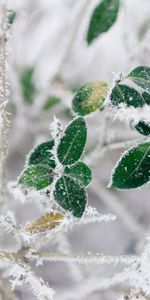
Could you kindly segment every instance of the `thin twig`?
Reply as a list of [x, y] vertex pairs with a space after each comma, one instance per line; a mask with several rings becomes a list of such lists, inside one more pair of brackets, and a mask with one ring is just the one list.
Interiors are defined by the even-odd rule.
[[83, 264], [94, 264], [99, 265], [108, 264], [112, 264], [116, 266], [118, 263], [122, 264], [129, 265], [140, 259], [140, 257], [135, 255], [121, 255], [115, 256], [100, 254], [102, 253], [96, 254], [92, 254], [94, 253], [88, 254], [89, 253], [81, 254], [74, 254], [68, 253], [70, 254], [62, 253], [52, 253], [40, 252], [37, 257], [41, 259], [42, 261], [51, 262], [69, 262]]
[[81, 264], [94, 264], [99, 265], [108, 264], [112, 264], [115, 266], [118, 264], [130, 265], [141, 260], [141, 257], [136, 255], [105, 255], [102, 253], [95, 253], [97, 254], [89, 253], [77, 253], [79, 254], [71, 253], [60, 253], [41, 252], [33, 253], [35, 254], [31, 256], [30, 249], [25, 249], [17, 252], [6, 252], [0, 251], [0, 260], [6, 260], [9, 262], [15, 262], [19, 261], [20, 262], [25, 263], [29, 260], [34, 260], [39, 259], [44, 262], [44, 261], [48, 262], [68, 262], [73, 263], [75, 262]]
[[7, 71], [7, 61], [6, 63], [7, 55], [6, 43], [7, 37], [7, 9], [6, 4], [1, 3], [0, 8], [1, 17], [0, 32], [0, 202], [1, 206], [3, 205], [4, 201], [4, 188], [5, 184], [4, 172], [6, 159], [7, 155], [8, 139], [7, 137], [8, 133], [8, 129], [9, 125], [8, 116], [6, 108], [7, 103], [8, 99], [8, 92]]

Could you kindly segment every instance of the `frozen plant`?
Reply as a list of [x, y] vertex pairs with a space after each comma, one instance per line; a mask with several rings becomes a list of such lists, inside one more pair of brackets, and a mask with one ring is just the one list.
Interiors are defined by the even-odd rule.
[[[62, 78], [63, 69], [69, 52], [73, 49], [73, 43], [80, 21], [76, 26], [71, 37], [69, 46], [52, 81], [52, 87], [63, 99], [67, 96], [72, 98], [71, 109], [71, 120], [64, 130], [61, 120], [54, 116], [50, 126], [49, 139], [38, 142], [28, 154], [22, 171], [15, 181], [7, 185], [5, 177], [7, 152], [9, 119], [7, 106], [8, 98], [7, 42], [10, 37], [10, 29], [16, 17], [16, 12], [7, 9], [6, 3], [2, 1], [0, 5], [0, 132], [0, 201], [1, 205], [0, 228], [15, 240], [15, 246], [8, 250], [4, 246], [0, 252], [0, 267], [2, 271], [0, 279], [1, 286], [4, 281], [11, 284], [12, 291], [23, 285], [28, 285], [36, 298], [41, 300], [66, 299], [84, 299], [98, 291], [110, 290], [116, 286], [120, 287], [122, 295], [120, 299], [149, 299], [150, 295], [150, 247], [149, 238], [147, 237], [144, 249], [138, 254], [128, 253], [120, 255], [115, 255], [90, 252], [74, 252], [68, 238], [76, 227], [93, 223], [104, 223], [117, 221], [117, 217], [139, 236], [142, 242], [145, 238], [145, 232], [149, 236], [145, 229], [111, 191], [116, 189], [125, 190], [136, 189], [149, 184], [150, 176], [150, 67], [143, 65], [135, 67], [125, 75], [121, 72], [115, 76], [112, 84], [99, 80], [90, 81], [76, 90], [75, 94], [66, 87]], [[92, 45], [99, 37], [110, 29], [117, 20], [121, 7], [121, 0], [103, 0], [98, 2], [91, 15], [87, 30], [86, 41], [88, 46]], [[38, 121], [40, 129], [41, 106], [44, 112], [52, 106], [59, 103], [60, 99], [57, 95], [50, 98], [44, 106], [37, 105], [36, 110], [37, 115], [33, 114], [32, 105], [35, 97], [38, 97], [38, 89], [34, 85], [33, 75], [34, 67], [27, 67], [21, 76], [20, 81], [23, 97], [27, 107], [24, 111], [21, 105], [20, 113], [25, 119], [24, 130], [32, 125], [28, 120]], [[134, 132], [139, 133], [139, 138], [117, 141], [117, 134], [98, 137], [98, 142], [91, 150], [87, 148], [87, 138], [90, 127], [88, 120], [94, 118], [96, 114], [103, 118], [103, 126], [104, 132], [108, 130], [107, 123], [118, 120], [130, 126]], [[46, 275], [43, 279], [36, 274], [36, 267], [59, 262], [66, 263], [74, 285], [61, 293], [55, 291], [52, 283], [47, 283]], [[129, 148], [122, 154], [113, 170], [108, 186], [102, 184], [95, 174], [94, 165], [100, 166], [99, 160], [104, 157], [108, 151], [124, 147]], [[10, 192], [9, 199], [14, 198], [15, 203], [27, 204], [32, 203], [40, 209], [40, 216], [24, 224], [20, 224], [16, 218], [15, 209], [10, 209], [7, 199], [8, 195], [7, 186]], [[115, 214], [101, 213], [94, 207], [91, 197], [91, 192], [102, 195], [103, 200]], [[100, 276], [98, 271], [94, 271], [94, 265], [100, 268], [111, 265], [111, 276]], [[56, 246], [57, 251], [44, 250], [49, 243]], [[83, 7], [79, 20], [81, 21], [85, 6]], [[17, 298], [17, 292], [10, 295]], [[87, 8], [90, 1], [85, 1]], [[7, 290], [4, 295], [8, 300]], [[52, 267], [49, 272], [53, 276]], [[28, 105], [31, 105], [31, 115]], [[100, 133], [95, 131], [95, 136]], [[93, 270], [89, 271], [92, 264]]]

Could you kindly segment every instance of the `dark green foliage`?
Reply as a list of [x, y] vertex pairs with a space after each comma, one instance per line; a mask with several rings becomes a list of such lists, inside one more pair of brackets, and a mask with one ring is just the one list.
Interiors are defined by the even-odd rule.
[[76, 178], [78, 181], [82, 181], [81, 182], [85, 187], [88, 186], [92, 179], [92, 173], [90, 169], [87, 165], [82, 162], [77, 162], [75, 165], [66, 167], [65, 166], [64, 173]]
[[93, 112], [99, 109], [102, 109], [103, 107], [104, 101], [107, 95], [108, 91], [108, 86], [105, 82], [101, 81], [93, 81], [82, 86], [76, 93], [73, 99], [72, 106], [73, 111], [79, 115], [84, 116]]
[[9, 10], [8, 13], [8, 24], [11, 25], [14, 23], [16, 16], [16, 12], [12, 10]]
[[20, 76], [20, 83], [21, 83], [23, 99], [25, 103], [31, 105], [34, 101], [34, 97], [36, 92], [36, 88], [34, 83], [33, 80], [34, 68], [32, 67], [26, 67], [22, 72]]
[[88, 29], [87, 38], [88, 45], [89, 44], [91, 44], [95, 38], [96, 38], [103, 33], [108, 31], [114, 23], [115, 22], [117, 18], [120, 5], [120, 1], [118, 0], [102, 0], [96, 7], [92, 15]]
[[141, 134], [145, 136], [149, 136], [150, 134], [150, 121], [148, 122], [141, 120], [136, 126], [135, 124], [135, 129]]
[[70, 211], [75, 217], [79, 217], [80, 218], [83, 214], [86, 206], [87, 200], [86, 190], [84, 188], [81, 184], [81, 183], [74, 179], [67, 176], [61, 176], [63, 177], [59, 178], [57, 182], [56, 182], [54, 195], [55, 199], [60, 206], [66, 210]]
[[48, 165], [53, 168], [55, 167], [55, 162], [52, 155], [51, 151], [54, 145], [54, 140], [50, 140], [48, 141], [40, 144], [36, 147], [35, 147], [29, 155], [27, 161], [27, 162], [29, 165], [38, 164], [43, 164]]
[[92, 178], [92, 173], [88, 166], [82, 162], [78, 161], [82, 154], [85, 146], [87, 133], [86, 123], [82, 117], [78, 117], [71, 122], [66, 129], [62, 137], [58, 146], [57, 151], [58, 157], [62, 165], [56, 165], [51, 152], [54, 146], [54, 139], [40, 144], [36, 147], [33, 150], [29, 155], [26, 164], [26, 168], [21, 175], [17, 183], [20, 184], [27, 188], [33, 188], [31, 189], [41, 190], [47, 187], [53, 182], [55, 200], [66, 210], [72, 212], [73, 215], [77, 217], [81, 217], [85, 209], [86, 204], [87, 200], [87, 196], [85, 188], [90, 182]]
[[40, 164], [36, 164], [38, 165], [31, 165], [24, 170], [19, 179], [18, 183], [21, 184], [26, 187], [31, 188], [38, 190], [39, 190], [43, 189], [51, 184], [53, 180], [53, 175], [54, 175], [52, 170], [49, 166]]
[[79, 118], [74, 119], [67, 127], [61, 140], [57, 150], [57, 155], [60, 162], [64, 165], [72, 165], [78, 161], [82, 155], [86, 142], [87, 135], [87, 131], [86, 124], [83, 118], [81, 117], [77, 117]]
[[136, 108], [138, 107], [142, 107], [145, 103], [145, 101], [143, 97], [133, 88], [126, 85], [120, 84], [116, 84], [116, 85], [113, 89], [110, 96], [110, 99], [113, 105], [118, 106], [118, 105], [123, 103], [127, 105], [129, 107], [131, 106]]
[[135, 147], [134, 147], [128, 150], [130, 151], [125, 152], [117, 164], [113, 172], [110, 186], [111, 185], [120, 189], [126, 189], [137, 188], [143, 185], [148, 182], [149, 182], [150, 178], [150, 142], [144, 142], [146, 143], [139, 144]]
[[45, 111], [48, 111], [56, 105], [60, 103], [60, 98], [56, 96], [51, 96], [53, 97], [49, 97], [46, 101], [46, 102], [43, 107], [44, 112]]
[[146, 91], [150, 93], [150, 67], [144, 66], [139, 66], [135, 68], [127, 75], [127, 78], [131, 79], [131, 80]]

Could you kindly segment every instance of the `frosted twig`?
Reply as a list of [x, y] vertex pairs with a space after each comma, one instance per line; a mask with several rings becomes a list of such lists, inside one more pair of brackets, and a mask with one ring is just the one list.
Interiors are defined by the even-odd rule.
[[102, 253], [95, 253], [97, 254], [89, 253], [80, 253], [76, 254], [70, 253], [63, 253], [37, 252], [32, 255], [32, 250], [31, 252], [29, 248], [22, 250], [21, 250], [17, 252], [6, 252], [0, 251], [0, 260], [6, 259], [9, 262], [23, 262], [27, 259], [32, 260], [39, 259], [44, 262], [44, 261], [55, 262], [75, 262], [81, 264], [94, 264], [98, 265], [107, 264], [112, 264], [115, 266], [120, 263], [121, 264], [130, 265], [136, 262], [141, 261], [141, 256], [133, 255], [105, 255]]
[[79, 225], [84, 224], [82, 225], [86, 224], [98, 222], [98, 223], [107, 222], [115, 221], [116, 220], [116, 216], [114, 215], [108, 214], [106, 215], [99, 215], [94, 217], [93, 215], [93, 217], [91, 216], [82, 218], [82, 219], [77, 222], [75, 222], [75, 226], [77, 224]]
[[35, 296], [40, 300], [53, 300], [54, 292], [55, 294], [54, 290], [49, 287], [47, 283], [45, 283], [43, 279], [39, 277], [35, 276], [34, 272], [32, 271], [30, 266], [26, 264], [14, 264], [9, 273], [9, 276], [12, 276], [11, 283], [13, 291], [16, 286], [20, 286], [23, 284], [27, 284], [29, 285], [34, 296]]
[[0, 25], [0, 204], [3, 205], [4, 201], [4, 167], [7, 155], [7, 148], [8, 144], [7, 137], [9, 124], [7, 112], [6, 108], [8, 97], [8, 92], [7, 71], [7, 61], [6, 63], [7, 55], [6, 45], [7, 35], [7, 9], [6, 4], [2, 3], [1, 2], [0, 7], [1, 22]]
[[0, 218], [0, 228], [4, 228], [2, 229], [4, 230], [8, 233], [12, 233], [16, 239], [18, 243], [19, 241], [20, 243], [19, 231], [17, 227], [16, 220], [14, 215], [13, 212], [9, 211], [7, 211], [6, 215], [1, 215]]
[[20, 286], [27, 283], [30, 287], [32, 291], [33, 295], [34, 295], [40, 300], [53, 300], [54, 290], [49, 287], [47, 283], [45, 283], [43, 279], [36, 276], [35, 275], [30, 266], [26, 262], [25, 251], [19, 251], [15, 253], [4, 252], [0, 251], [0, 266], [4, 268], [7, 268], [8, 275], [13, 279], [9, 280], [11, 281], [12, 289], [19, 285]]
[[60, 121], [54, 116], [54, 119], [51, 125], [50, 126], [51, 134], [54, 140], [54, 145], [51, 151], [52, 154], [54, 158], [56, 165], [55, 169], [54, 170], [54, 174], [55, 172], [53, 183], [51, 185], [50, 194], [50, 198], [51, 202], [53, 200], [53, 196], [56, 182], [59, 176], [61, 176], [61, 172], [62, 166], [57, 156], [57, 148], [59, 144], [62, 132], [62, 126]]
[[75, 262], [81, 264], [94, 264], [99, 265], [108, 264], [112, 264], [115, 266], [120, 263], [121, 264], [129, 265], [133, 263], [139, 259], [140, 261], [140, 257], [135, 255], [127, 255], [117, 256], [105, 255], [100, 253], [95, 254], [91, 253], [79, 254], [74, 254], [68, 253], [70, 254], [62, 253], [48, 253], [40, 252], [42, 253], [38, 253], [38, 259], [42, 260], [44, 263], [44, 261], [55, 262]]

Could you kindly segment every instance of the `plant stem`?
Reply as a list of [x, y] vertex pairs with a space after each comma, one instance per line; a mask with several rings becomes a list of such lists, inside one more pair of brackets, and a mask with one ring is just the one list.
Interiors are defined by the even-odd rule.
[[0, 260], [2, 260], [10, 262], [14, 262], [19, 261], [24, 263], [27, 261], [25, 260], [30, 260], [41, 259], [42, 261], [51, 262], [67, 262], [83, 264], [94, 264], [98, 265], [109, 264], [114, 264], [115, 266], [119, 263], [121, 264], [130, 265], [141, 260], [141, 257], [137, 255], [106, 255], [99, 253], [94, 254], [92, 253], [64, 253], [58, 252], [60, 253], [41, 252], [37, 252], [35, 256], [30, 256], [30, 249], [25, 249], [27, 250], [21, 250], [17, 252], [6, 252], [0, 251]]
[[127, 265], [129, 265], [140, 259], [140, 257], [135, 255], [122, 255], [118, 256], [104, 255], [100, 253], [96, 254], [87, 254], [89, 253], [83, 254], [74, 254], [68, 253], [70, 254], [62, 253], [46, 253], [42, 252], [38, 254], [38, 258], [42, 259], [42, 261], [57, 262], [73, 262], [81, 264], [94, 264], [98, 265], [107, 264], [112, 264], [116, 265], [119, 263]]
[[6, 108], [7, 103], [8, 99], [8, 92], [7, 71], [7, 61], [6, 63], [7, 55], [6, 43], [7, 37], [7, 9], [6, 4], [1, 3], [0, 6], [1, 23], [0, 26], [0, 205], [1, 207], [4, 203], [5, 176], [4, 175], [5, 164], [7, 155], [8, 139], [7, 137], [8, 133], [8, 129], [9, 125], [8, 116]]

